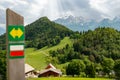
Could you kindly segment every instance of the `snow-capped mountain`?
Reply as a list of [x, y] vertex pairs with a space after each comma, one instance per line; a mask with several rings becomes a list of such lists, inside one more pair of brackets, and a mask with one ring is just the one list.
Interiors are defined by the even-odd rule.
[[63, 18], [59, 18], [56, 20], [54, 21], [57, 23], [64, 25], [70, 29], [74, 31], [82, 31], [93, 30], [98, 27], [111, 27], [116, 29], [120, 31], [120, 17], [116, 17], [112, 20], [111, 20], [107, 18], [104, 19], [100, 21], [92, 20], [93, 19], [89, 20], [82, 17], [66, 16], [68, 17]]

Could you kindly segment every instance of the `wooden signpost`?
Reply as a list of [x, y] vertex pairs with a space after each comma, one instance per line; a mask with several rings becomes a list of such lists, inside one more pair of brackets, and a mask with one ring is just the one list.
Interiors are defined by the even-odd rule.
[[18, 14], [13, 11], [9, 9], [7, 9], [6, 12], [6, 42], [7, 48], [6, 46], [7, 50], [7, 77], [8, 79], [6, 80], [25, 80], [25, 76], [24, 65], [24, 25], [23, 27], [24, 23], [24, 18]]

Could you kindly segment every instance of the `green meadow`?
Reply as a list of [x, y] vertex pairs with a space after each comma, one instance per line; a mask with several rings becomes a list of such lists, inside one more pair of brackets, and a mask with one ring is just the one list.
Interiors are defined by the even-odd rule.
[[60, 77], [56, 78], [49, 77], [47, 78], [30, 78], [26, 80], [111, 80], [113, 79], [101, 78], [68, 78], [70, 77], [64, 78], [62, 77], [58, 78]]

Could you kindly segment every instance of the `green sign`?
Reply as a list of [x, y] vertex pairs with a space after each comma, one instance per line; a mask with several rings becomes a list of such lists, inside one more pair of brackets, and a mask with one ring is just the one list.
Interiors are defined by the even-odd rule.
[[18, 26], [19, 25], [14, 26], [16, 25], [9, 25], [8, 28], [8, 40], [11, 41], [23, 41], [24, 39], [24, 26], [20, 25]]

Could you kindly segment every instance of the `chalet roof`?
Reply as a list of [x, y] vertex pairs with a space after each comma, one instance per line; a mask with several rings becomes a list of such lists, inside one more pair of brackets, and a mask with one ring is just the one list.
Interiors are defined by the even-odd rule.
[[40, 71], [39, 75], [40, 74], [42, 74], [47, 72], [50, 71], [57, 73], [61, 75], [62, 75], [62, 72], [61, 71], [57, 69], [50, 68], [45, 70]]
[[51, 63], [44, 69], [50, 69], [48, 68], [56, 69]]
[[28, 64], [25, 64], [25, 73], [27, 73], [31, 71], [35, 70], [33, 67]]
[[57, 73], [60, 75], [62, 75], [62, 72], [58, 69], [57, 69], [50, 63], [45, 69], [45, 70], [40, 71], [39, 75], [40, 73], [40, 75], [50, 71]]

